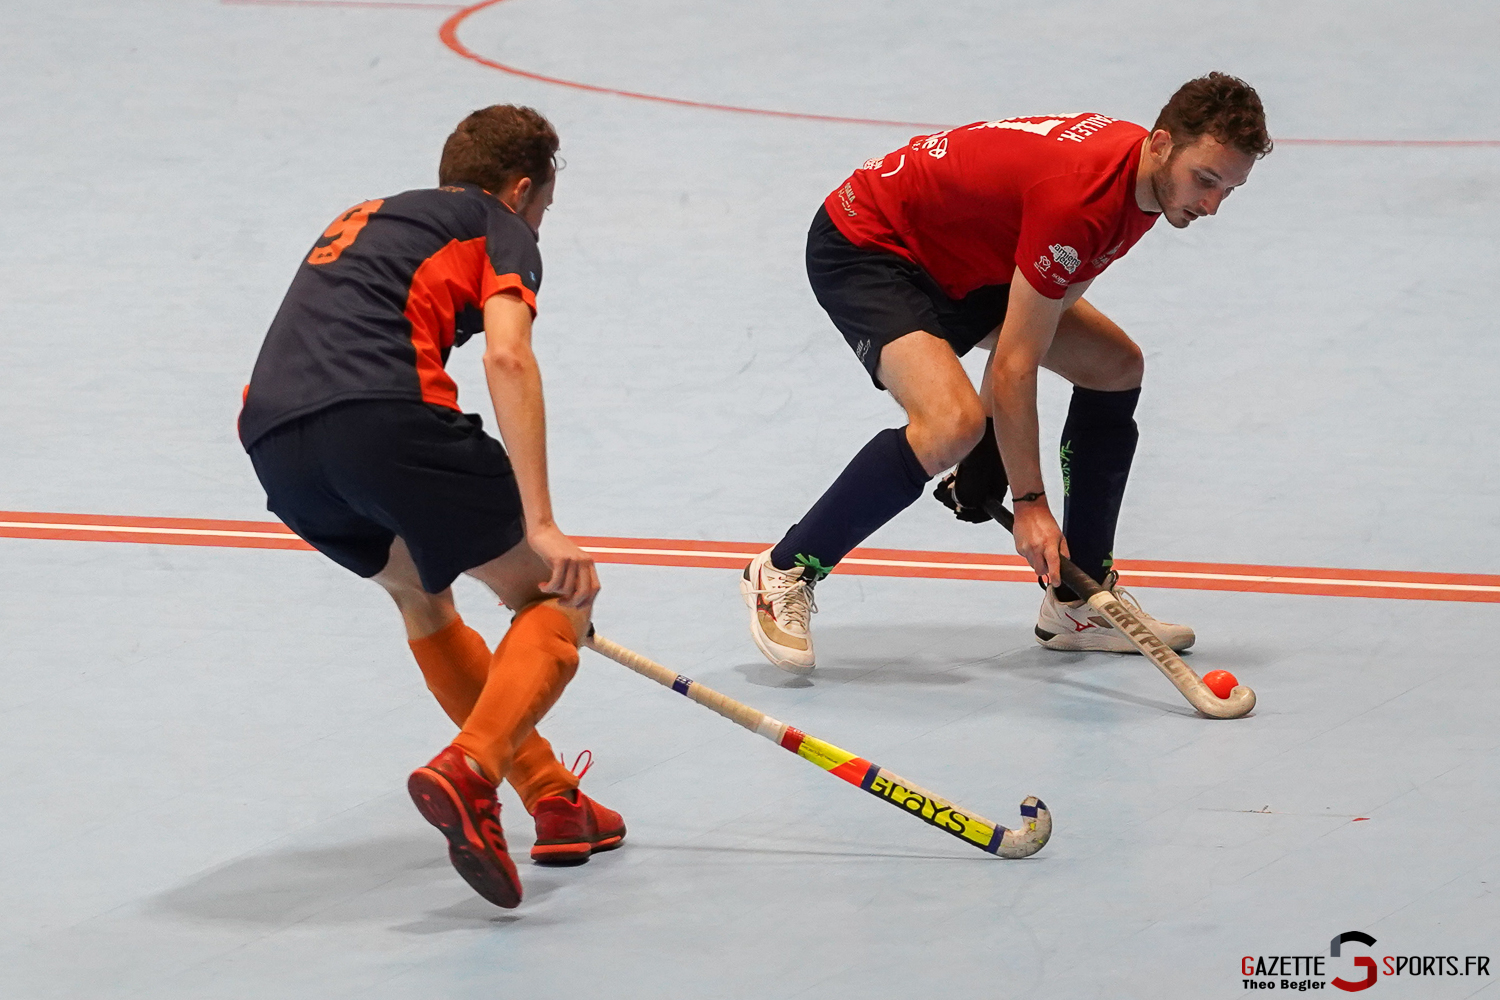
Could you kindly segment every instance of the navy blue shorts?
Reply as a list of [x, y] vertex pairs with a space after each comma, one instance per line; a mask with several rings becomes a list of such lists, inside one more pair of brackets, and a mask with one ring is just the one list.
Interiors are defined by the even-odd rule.
[[814, 295], [854, 351], [877, 388], [884, 389], [876, 375], [883, 346], [914, 331], [924, 331], [946, 340], [960, 358], [1002, 324], [1009, 296], [1009, 284], [980, 287], [960, 300], [950, 299], [923, 268], [896, 255], [856, 247], [836, 228], [824, 207], [820, 206], [807, 236], [806, 265]]
[[481, 417], [426, 403], [400, 400], [364, 400], [339, 404], [281, 425], [254, 442], [248, 453], [268, 497], [267, 508], [320, 552], [364, 578], [384, 569], [394, 537], [403, 538], [418, 568], [424, 589], [433, 594], [447, 589], [460, 574], [504, 554], [525, 538], [522, 505], [510, 462], [501, 444], [483, 432]]

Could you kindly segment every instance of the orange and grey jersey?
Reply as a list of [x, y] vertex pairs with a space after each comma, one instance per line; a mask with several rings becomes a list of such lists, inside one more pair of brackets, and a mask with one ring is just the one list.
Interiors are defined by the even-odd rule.
[[521, 297], [534, 313], [542, 269], [535, 231], [496, 197], [471, 184], [412, 191], [362, 203], [343, 213], [328, 227], [299, 268], [266, 337], [246, 391], [239, 423], [240, 438], [247, 448], [272, 429], [288, 421], [348, 400], [389, 399], [421, 401], [458, 410], [456, 385], [444, 369], [451, 349], [483, 330], [482, 306], [493, 294], [509, 291]]

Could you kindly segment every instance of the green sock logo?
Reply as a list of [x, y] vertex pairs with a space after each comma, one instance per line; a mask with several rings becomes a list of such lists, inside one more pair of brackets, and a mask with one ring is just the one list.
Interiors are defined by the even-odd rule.
[[832, 566], [823, 566], [818, 558], [799, 553], [795, 557], [795, 564], [804, 568], [802, 578], [809, 583], [815, 583], [826, 577], [832, 570]]
[[1059, 451], [1063, 483], [1063, 493], [1065, 497], [1070, 496], [1070, 478], [1072, 453], [1071, 440], [1062, 442]]

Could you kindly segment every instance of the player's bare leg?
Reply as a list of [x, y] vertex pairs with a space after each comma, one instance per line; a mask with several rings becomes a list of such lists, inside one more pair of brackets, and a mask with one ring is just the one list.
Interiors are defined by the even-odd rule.
[[778, 667], [802, 674], [813, 669], [815, 661], [810, 626], [812, 586], [850, 550], [919, 497], [927, 480], [971, 450], [984, 430], [984, 413], [978, 395], [949, 343], [931, 334], [916, 330], [885, 345], [879, 357], [878, 376], [907, 413], [908, 425], [883, 431], [870, 441], [812, 508], [778, 545], [758, 555], [742, 574], [741, 592], [751, 611], [751, 633], [759, 649]]
[[908, 442], [929, 478], [956, 464], [977, 444], [984, 430], [985, 411], [977, 392], [950, 344], [938, 337], [920, 330], [887, 344], [881, 355], [878, 376], [906, 412], [909, 422], [905, 431]]
[[[1064, 473], [1064, 531], [1068, 557], [1142, 616], [1149, 618], [1132, 596], [1117, 585], [1118, 574], [1112, 568], [1113, 536], [1137, 434], [1132, 415], [1144, 374], [1144, 358], [1139, 348], [1119, 326], [1082, 298], [1063, 314], [1042, 365], [1072, 383], [1076, 389], [1059, 451]], [[1076, 595], [1047, 590], [1035, 629], [1037, 641], [1049, 649], [1135, 652], [1135, 647], [1101, 616], [1092, 613]], [[1003, 494], [1004, 474], [992, 454], [971, 454], [939, 488], [937, 496], [963, 520], [988, 520], [978, 510], [985, 493]], [[1178, 651], [1192, 646], [1196, 636], [1188, 626], [1151, 620], [1159, 635]], [[990, 399], [988, 364], [980, 396]], [[980, 446], [995, 447], [991, 432]], [[992, 340], [980, 344], [993, 350]]]
[[1043, 362], [1044, 367], [1065, 378], [1076, 387], [1103, 392], [1130, 391], [1141, 387], [1145, 368], [1143, 354], [1137, 344], [1116, 324], [1085, 299], [1081, 299], [1064, 312], [1059, 321], [1056, 334]]

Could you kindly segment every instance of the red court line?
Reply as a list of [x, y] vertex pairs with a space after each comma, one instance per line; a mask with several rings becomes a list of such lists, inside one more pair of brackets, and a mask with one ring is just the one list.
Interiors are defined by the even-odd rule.
[[405, 2], [401, 0], [219, 0], [222, 5], [299, 6], [360, 7], [436, 10], [458, 10], [462, 5], [455, 3], [439, 3]]
[[[219, 0], [226, 5], [301, 6], [322, 6], [448, 10], [456, 12], [440, 27], [439, 36], [443, 43], [456, 54], [489, 68], [530, 80], [577, 90], [675, 106], [778, 118], [847, 124], [906, 127], [935, 130], [950, 127], [950, 123], [893, 120], [808, 113], [730, 105], [630, 91], [545, 75], [493, 60], [472, 50], [457, 38], [458, 27], [471, 15], [505, 0], [487, 0], [471, 5], [411, 2], [396, 0]], [[1308, 146], [1395, 147], [1479, 147], [1500, 148], [1500, 140], [1472, 139], [1351, 139], [1277, 138], [1279, 145]]]
[[931, 128], [944, 128], [941, 124], [826, 115], [752, 108], [691, 100], [617, 89], [544, 75], [492, 60], [469, 49], [457, 36], [458, 27], [474, 13], [504, 0], [484, 0], [480, 3], [463, 8], [446, 20], [439, 30], [440, 39], [446, 46], [459, 55], [489, 68], [527, 79], [573, 89], [650, 102], [710, 110], [790, 119], [832, 122], [836, 123]]
[[[717, 111], [800, 120], [820, 121], [849, 124], [910, 127], [935, 130], [951, 127], [951, 123], [919, 122], [825, 115], [719, 104], [617, 89], [544, 75], [490, 59], [472, 50], [458, 38], [458, 28], [474, 13], [500, 3], [505, 0], [482, 0], [459, 10], [444, 22], [439, 31], [442, 42], [458, 55], [492, 69], [527, 79], [568, 88], [650, 102]], [[1277, 144], [1300, 145], [1387, 147], [1500, 147], [1500, 140], [1442, 140], [1285, 138], [1276, 140]]]
[[[1500, 576], [1490, 575], [1134, 560], [1117, 562], [1123, 582], [1131, 586], [1309, 595], [1500, 603]], [[244, 521], [0, 511], [0, 537], [305, 550], [311, 548], [279, 522]], [[839, 574], [1034, 583], [1034, 576], [1018, 556], [987, 553], [961, 553], [863, 548], [854, 550], [836, 569]], [[602, 563], [711, 568], [738, 570], [765, 545], [761, 543], [575, 536], [575, 540]]]

